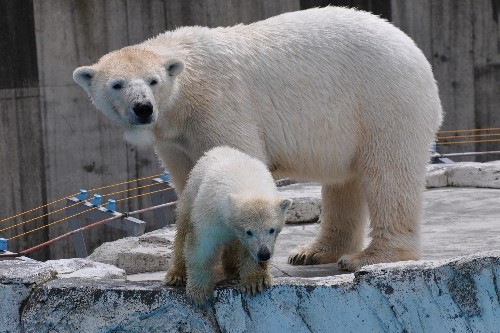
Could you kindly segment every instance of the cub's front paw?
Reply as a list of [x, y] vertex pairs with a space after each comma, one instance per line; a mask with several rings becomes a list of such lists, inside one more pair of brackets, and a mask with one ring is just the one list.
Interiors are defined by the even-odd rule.
[[186, 274], [185, 270], [178, 269], [174, 267], [172, 267], [167, 273], [165, 277], [164, 282], [166, 285], [177, 286], [184, 286], [186, 283]]
[[188, 285], [186, 289], [186, 294], [189, 300], [196, 305], [202, 305], [208, 303], [212, 297], [213, 287], [214, 286], [208, 286], [208, 285], [196, 287], [191, 287]]
[[272, 282], [272, 278], [270, 274], [266, 273], [267, 274], [260, 274], [256, 276], [250, 278], [246, 278], [242, 279], [240, 286], [240, 290], [247, 293], [251, 295], [255, 295], [263, 291], [270, 286]]

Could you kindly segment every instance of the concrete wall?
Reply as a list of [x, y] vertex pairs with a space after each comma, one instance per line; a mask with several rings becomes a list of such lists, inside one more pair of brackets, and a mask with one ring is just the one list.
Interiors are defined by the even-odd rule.
[[[421, 1], [401, 0], [338, 0], [334, 1], [312, 0], [147, 0], [143, 1], [123, 0], [0, 0], [0, 137], [0, 219], [78, 191], [80, 187], [92, 188], [159, 173], [160, 169], [152, 150], [140, 150], [125, 143], [116, 127], [95, 110], [82, 89], [72, 81], [71, 73], [78, 66], [92, 63], [109, 51], [140, 41], [177, 26], [195, 24], [213, 26], [255, 21], [284, 12], [328, 4], [347, 5], [373, 11], [391, 20], [414, 38], [434, 66], [446, 114], [444, 129], [486, 127], [500, 127], [500, 118], [496, 114], [500, 108], [499, 6], [495, 0], [425, 0]], [[17, 250], [53, 237], [66, 229], [62, 223], [11, 242], [11, 249]], [[68, 240], [33, 254], [38, 259], [68, 257], [74, 253]], [[90, 248], [121, 235], [104, 227], [87, 233]], [[0, 235], [5, 238], [49, 223], [65, 216], [58, 214], [16, 228]], [[446, 147], [442, 152], [497, 149], [494, 143]], [[149, 198], [130, 201], [119, 209], [128, 210], [149, 203]], [[37, 212], [43, 214], [60, 207], [55, 205]], [[13, 222], [0, 222], [0, 228]], [[25, 215], [26, 220], [36, 215]]]
[[[20, 1], [0, 0], [0, 58], [7, 64], [0, 66], [0, 180], [2, 190], [0, 194], [0, 220], [25, 210], [77, 192], [81, 187], [88, 189], [160, 173], [161, 168], [152, 150], [141, 150], [125, 143], [119, 130], [107, 119], [97, 112], [82, 89], [73, 82], [72, 73], [76, 67], [95, 62], [104, 54], [112, 50], [147, 39], [175, 26], [196, 24], [214, 26], [256, 21], [284, 12], [300, 9], [298, 0], [248, 1], [219, 0], [215, 1], [183, 0], [176, 1], [160, 0], [135, 1], [113, 0], [24, 0]], [[66, 229], [65, 222], [19, 239], [9, 243], [11, 250], [19, 250], [60, 234]], [[70, 257], [74, 254], [70, 241], [62, 241], [33, 255], [38, 259]], [[91, 249], [105, 241], [113, 240], [123, 235], [110, 229], [100, 228], [86, 234]], [[35, 221], [0, 234], [6, 238], [57, 220], [65, 216], [58, 213], [47, 218]], [[151, 204], [148, 197], [141, 200], [132, 200], [118, 208], [124, 211]], [[57, 205], [36, 212], [40, 215], [62, 207]], [[35, 213], [24, 216], [25, 220], [34, 217]], [[11, 225], [13, 221], [6, 221], [0, 225]], [[137, 184], [129, 184], [130, 189]]]
[[233, 286], [221, 286], [216, 289], [212, 303], [199, 307], [193, 306], [186, 300], [184, 288], [165, 287], [159, 282], [127, 282], [109, 267], [98, 267], [101, 271], [112, 270], [110, 275], [97, 277], [82, 271], [93, 263], [79, 260], [76, 264], [65, 265], [20, 261], [0, 261], [0, 299], [3, 309], [0, 313], [0, 333], [33, 332], [148, 332], [328, 332], [498, 332], [500, 325], [500, 255], [498, 251], [444, 261], [399, 263], [369, 266], [354, 274], [320, 278], [276, 278], [273, 286], [258, 296], [252, 297], [241, 292]]

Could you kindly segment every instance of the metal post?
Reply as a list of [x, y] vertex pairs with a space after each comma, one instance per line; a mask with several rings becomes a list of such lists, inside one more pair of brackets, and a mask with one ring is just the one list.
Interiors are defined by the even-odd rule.
[[7, 250], [7, 240], [4, 238], [0, 238], [0, 252], [6, 252]]
[[[160, 178], [153, 178], [152, 182], [159, 184], [155, 186], [152, 186], [152, 191], [163, 188], [172, 188], [170, 190], [155, 193], [151, 195], [152, 204], [155, 206], [165, 203], [173, 202], [177, 200], [177, 195], [170, 180], [169, 174], [165, 171]], [[161, 209], [154, 210], [154, 215], [156, 227], [159, 229], [171, 224], [175, 224], [175, 205], [171, 205]]]
[[449, 159], [438, 153], [436, 141], [433, 141], [431, 147], [431, 164], [436, 164], [451, 163], [455, 163], [450, 159]]
[[[85, 220], [90, 220], [90, 223], [112, 217], [117, 216], [122, 214], [103, 207], [96, 208], [96, 205], [86, 201], [82, 201], [75, 197], [67, 199], [67, 208], [66, 210], [67, 216], [75, 216], [67, 220], [70, 230], [75, 230], [80, 228]], [[107, 225], [126, 231], [128, 236], [138, 236], [144, 234], [146, 222], [133, 217], [127, 217], [108, 222]], [[70, 236], [72, 237], [77, 257], [84, 258], [88, 256], [87, 250], [82, 232], [78, 232]], [[108, 202], [107, 208], [113, 207], [113, 202]], [[97, 204], [96, 196], [94, 196], [93, 202]]]

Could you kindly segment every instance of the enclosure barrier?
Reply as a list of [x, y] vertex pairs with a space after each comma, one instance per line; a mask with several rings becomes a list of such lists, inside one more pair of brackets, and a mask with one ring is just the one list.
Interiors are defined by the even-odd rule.
[[[143, 234], [145, 229], [145, 221], [129, 216], [147, 211], [153, 211], [156, 229], [175, 223], [175, 204], [177, 197], [168, 173], [162, 174], [136, 179], [92, 189], [88, 191], [83, 189], [79, 192], [43, 205], [0, 220], [0, 257], [23, 255], [50, 244], [57, 240], [71, 236], [73, 241], [77, 257], [84, 257], [88, 255], [82, 231], [103, 224], [126, 231], [128, 236], [137, 236]], [[431, 155], [432, 163], [453, 163], [448, 157], [467, 156], [491, 154], [500, 154], [499, 150], [476, 152], [452, 153], [443, 154], [438, 152], [437, 147], [443, 145], [500, 142], [500, 134], [491, 131], [500, 131], [500, 128], [485, 128], [481, 129], [441, 130], [431, 148]], [[66, 220], [70, 231], [46, 242], [17, 253], [11, 253], [7, 251], [9, 241], [49, 227]], [[7, 238], [1, 237], [4, 232], [32, 222], [59, 212], [65, 212], [67, 216], [52, 222]], [[117, 202], [133, 199], [146, 195], [151, 195], [152, 207], [126, 213], [118, 212], [116, 206]], [[35, 211], [45, 208], [66, 201], [66, 206], [3, 228], [1, 224]], [[95, 192], [118, 186], [148, 179], [152, 180], [150, 184], [104, 194], [99, 194]], [[109, 197], [114, 195], [142, 190], [149, 187], [149, 192], [139, 194], [116, 200]], [[291, 184], [289, 179], [275, 181], [278, 187]], [[92, 199], [88, 200], [89, 192], [94, 192]], [[101, 203], [104, 197], [108, 198], [105, 204]]]

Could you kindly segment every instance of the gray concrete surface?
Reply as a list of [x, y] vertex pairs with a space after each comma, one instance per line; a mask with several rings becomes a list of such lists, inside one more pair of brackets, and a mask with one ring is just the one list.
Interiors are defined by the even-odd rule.
[[[215, 291], [213, 302], [202, 307], [195, 307], [187, 302], [183, 287], [164, 287], [161, 282], [166, 272], [157, 270], [167, 266], [171, 256], [171, 241], [176, 229], [170, 228], [106, 244], [93, 258], [109, 262], [103, 264], [83, 259], [38, 262], [30, 259], [0, 260], [0, 332], [181, 332], [392, 332], [500, 332], [500, 203], [499, 162], [485, 165], [432, 166], [429, 171], [428, 183], [445, 184], [449, 187], [428, 189], [424, 194], [424, 214], [422, 218], [422, 260], [368, 266], [352, 275], [339, 271], [335, 264], [312, 266], [291, 266], [286, 263], [289, 249], [310, 242], [319, 230], [319, 223], [287, 224], [278, 240], [272, 272], [275, 277], [273, 285], [262, 294], [254, 297], [239, 292], [235, 281], [220, 281]], [[293, 196], [314, 202], [319, 201], [319, 186], [312, 184], [297, 184], [282, 190]], [[466, 188], [450, 187], [457, 182], [465, 186], [479, 185], [487, 188]], [[302, 210], [299, 203], [296, 212], [307, 216], [311, 209]], [[130, 274], [139, 270], [147, 273]], [[368, 232], [364, 243], [369, 242]]]
[[213, 301], [201, 307], [192, 306], [186, 299], [183, 288], [166, 287], [156, 281], [136, 282], [115, 280], [99, 281], [72, 278], [52, 280], [36, 289], [27, 300], [21, 314], [21, 322], [24, 332], [42, 333], [47, 332], [129, 332], [142, 333], [165, 332], [257, 332], [261, 333], [364, 332], [498, 332], [500, 325], [499, 283], [500, 271], [500, 250], [457, 259], [428, 262], [406, 262], [369, 266], [357, 273], [323, 278], [276, 278], [274, 285], [258, 296], [250, 296], [227, 284], [216, 288]]
[[[422, 219], [422, 260], [446, 259], [479, 252], [493, 250], [500, 250], [500, 189], [474, 188], [461, 188], [448, 187], [425, 190], [424, 195], [424, 213]], [[292, 266], [287, 263], [288, 252], [296, 246], [312, 241], [319, 230], [319, 223], [286, 225], [278, 238], [271, 273], [277, 277], [318, 277], [346, 273], [337, 269], [337, 264], [305, 266]], [[320, 198], [319, 185], [303, 184], [294, 184], [294, 190], [298, 193], [309, 193], [313, 201]], [[129, 275], [128, 280], [162, 280], [164, 272], [158, 273]], [[366, 229], [365, 245], [369, 243], [368, 230], [368, 225]], [[167, 231], [164, 236], [173, 235], [173, 231]]]

